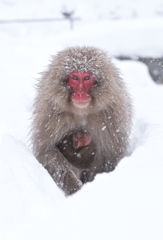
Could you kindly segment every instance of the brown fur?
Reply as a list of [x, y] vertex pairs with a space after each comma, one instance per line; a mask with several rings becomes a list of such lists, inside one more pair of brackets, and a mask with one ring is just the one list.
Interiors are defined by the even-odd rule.
[[[77, 191], [82, 187], [82, 183], [80, 179], [81, 175], [81, 168], [76, 168], [66, 159], [56, 146], [65, 136], [79, 130], [85, 131], [89, 133], [95, 145], [96, 153], [93, 163], [87, 170], [87, 181], [92, 181], [97, 173], [112, 171], [118, 163], [125, 155], [132, 123], [132, 114], [131, 101], [126, 90], [123, 80], [119, 77], [119, 72], [113, 64], [107, 54], [101, 50], [93, 47], [74, 47], [66, 49], [54, 56], [47, 70], [42, 74], [42, 78], [39, 82], [37, 96], [35, 101], [32, 134], [33, 145], [34, 153], [37, 158], [49, 172], [54, 180], [61, 189], [68, 195]], [[91, 72], [95, 77], [95, 84], [91, 90], [92, 101], [89, 106], [83, 109], [79, 109], [73, 105], [70, 98], [71, 90], [67, 83], [68, 76], [72, 71], [87, 72]]]
[[85, 146], [82, 146], [76, 149], [74, 147], [73, 134], [69, 134], [71, 135], [66, 135], [57, 145], [57, 147], [68, 161], [75, 167], [81, 169], [81, 175], [82, 173], [82, 168], [85, 173], [84, 169], [85, 170], [89, 169], [94, 160], [96, 149], [95, 145], [92, 140], [89, 145]]

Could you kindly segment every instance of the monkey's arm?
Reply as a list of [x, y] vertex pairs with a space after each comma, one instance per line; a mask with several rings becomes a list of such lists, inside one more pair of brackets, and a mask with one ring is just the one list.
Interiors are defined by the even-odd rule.
[[71, 169], [71, 167], [67, 160], [63, 155], [57, 148], [58, 147], [53, 147], [53, 149], [51, 149], [44, 151], [44, 153], [39, 154], [38, 159], [42, 164], [48, 171], [51, 176], [57, 185], [57, 186], [63, 190], [66, 195], [70, 195], [78, 191], [82, 186], [83, 185], [81, 181], [79, 180]]

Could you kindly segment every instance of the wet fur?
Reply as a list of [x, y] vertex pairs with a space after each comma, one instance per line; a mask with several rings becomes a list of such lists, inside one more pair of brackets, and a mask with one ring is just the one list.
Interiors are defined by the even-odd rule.
[[[101, 50], [91, 47], [74, 47], [63, 50], [53, 57], [49, 66], [38, 83], [37, 96], [35, 100], [32, 130], [33, 151], [36, 157], [43, 165], [47, 169], [58, 186], [68, 195], [77, 191], [82, 187], [82, 182], [80, 181], [82, 170], [74, 167], [68, 162], [55, 146], [56, 146], [65, 135], [78, 130], [87, 131], [91, 136], [96, 146], [96, 154], [94, 162], [85, 173], [87, 177], [86, 181], [92, 181], [97, 173], [112, 171], [118, 163], [125, 155], [132, 123], [132, 112], [131, 101], [127, 92], [123, 81], [120, 77], [118, 69], [113, 64], [107, 54]], [[91, 72], [95, 77], [95, 85], [91, 90], [92, 101], [88, 107], [84, 109], [78, 109], [72, 104], [70, 96], [71, 90], [67, 83], [68, 76], [72, 71], [87, 72]]]

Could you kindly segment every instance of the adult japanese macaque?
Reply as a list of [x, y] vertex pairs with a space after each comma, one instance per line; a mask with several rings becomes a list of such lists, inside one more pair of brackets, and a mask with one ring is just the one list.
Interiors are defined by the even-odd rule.
[[132, 124], [132, 114], [131, 101], [125, 87], [125, 85], [119, 74], [119, 72], [111, 61], [106, 52], [93, 47], [72, 47], [62, 51], [52, 58], [50, 65], [42, 75], [42, 77], [38, 84], [37, 95], [35, 100], [32, 133], [33, 148], [35, 156], [38, 160], [48, 171], [58, 186], [63, 190], [67, 196], [77, 191], [87, 182], [92, 181], [97, 173], [108, 172], [114, 170], [120, 160], [125, 156]]

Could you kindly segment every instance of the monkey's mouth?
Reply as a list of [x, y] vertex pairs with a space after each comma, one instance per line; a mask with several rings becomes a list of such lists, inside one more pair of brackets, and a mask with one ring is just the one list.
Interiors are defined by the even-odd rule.
[[77, 101], [73, 99], [73, 101], [72, 101], [75, 106], [79, 108], [84, 108], [88, 106], [90, 101], [91, 100]]

